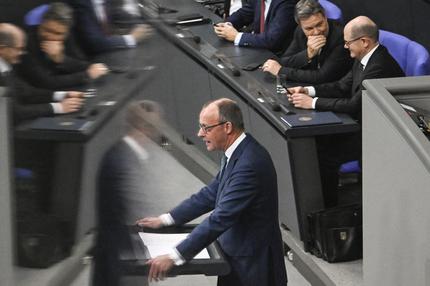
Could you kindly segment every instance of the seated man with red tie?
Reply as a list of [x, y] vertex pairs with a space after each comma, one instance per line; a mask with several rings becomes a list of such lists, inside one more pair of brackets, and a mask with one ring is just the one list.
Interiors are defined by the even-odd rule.
[[[294, 10], [297, 0], [257, 0], [246, 4], [241, 8], [226, 19], [226, 22], [218, 23], [214, 28], [216, 34], [220, 37], [232, 42], [236, 45], [268, 49], [277, 54], [282, 54], [291, 42], [296, 24], [294, 20]], [[251, 32], [239, 32], [239, 30], [245, 26], [251, 26]]]

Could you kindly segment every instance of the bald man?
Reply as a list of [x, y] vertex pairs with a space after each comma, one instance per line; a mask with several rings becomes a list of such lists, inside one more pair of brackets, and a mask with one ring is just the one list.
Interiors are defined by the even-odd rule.
[[210, 184], [166, 214], [156, 217], [145, 218], [138, 221], [139, 225], [155, 228], [173, 224], [182, 225], [203, 214], [212, 211], [209, 217], [196, 227], [187, 238], [168, 254], [153, 258], [150, 262], [149, 278], [157, 280], [163, 278], [173, 265], [180, 265], [189, 260], [215, 240], [217, 240], [231, 266], [231, 272], [227, 275], [218, 277], [218, 286], [285, 286], [287, 280], [282, 248], [282, 241], [279, 227], [278, 213], [277, 176], [270, 155], [251, 135], [244, 132], [242, 113], [234, 101], [225, 98], [211, 102], [204, 106], [200, 114], [198, 135], [205, 143], [208, 151], [221, 151], [225, 155], [220, 171]]
[[61, 91], [53, 92], [49, 90], [34, 88], [13, 74], [13, 69], [14, 65], [18, 64], [22, 55], [25, 51], [26, 39], [24, 32], [19, 28], [11, 24], [5, 23], [0, 23], [0, 86], [7, 86], [10, 90], [10, 94], [13, 100], [15, 122], [16, 121], [35, 118], [41, 116], [48, 116], [56, 114], [67, 113], [77, 111], [83, 103], [82, 93], [75, 91]]
[[[289, 101], [298, 108], [347, 113], [361, 123], [361, 111], [362, 81], [368, 79], [398, 77], [403, 77], [404, 73], [398, 64], [389, 53], [387, 49], [378, 42], [379, 32], [377, 25], [370, 19], [364, 16], [359, 16], [350, 21], [344, 28], [344, 47], [349, 50], [350, 57], [355, 59], [352, 69], [347, 75], [338, 81], [330, 83], [306, 87], [298, 87], [290, 88]], [[337, 202], [338, 169], [342, 163], [353, 160], [361, 160], [361, 131], [355, 134], [333, 135], [319, 138], [318, 147], [322, 185], [325, 203], [327, 207], [335, 206]]]

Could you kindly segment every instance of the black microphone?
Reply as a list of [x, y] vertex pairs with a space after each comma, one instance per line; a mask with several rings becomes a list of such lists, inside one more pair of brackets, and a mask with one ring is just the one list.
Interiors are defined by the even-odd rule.
[[233, 65], [229, 60], [222, 55], [218, 54], [216, 55], [218, 59], [225, 67], [231, 71], [233, 76], [238, 77], [242, 74], [241, 73], [240, 70]]
[[264, 99], [270, 106], [272, 110], [277, 112], [281, 111], [281, 106], [277, 103], [275, 99], [270, 96], [267, 95], [259, 91], [258, 90], [258, 94], [262, 96]]
[[192, 38], [195, 43], [199, 44], [201, 42], [201, 38], [198, 36], [193, 36]]
[[286, 105], [281, 103], [280, 105], [280, 109], [283, 113], [287, 115], [291, 114], [295, 114], [294, 112], [288, 109]]

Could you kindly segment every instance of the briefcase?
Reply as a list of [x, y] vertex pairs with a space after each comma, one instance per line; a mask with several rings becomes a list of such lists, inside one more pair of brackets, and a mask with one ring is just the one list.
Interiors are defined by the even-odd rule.
[[309, 242], [308, 240], [309, 251], [316, 256], [321, 258], [329, 262], [338, 262], [355, 260], [362, 257], [362, 208], [361, 204], [351, 204], [322, 210], [308, 214], [309, 228]]

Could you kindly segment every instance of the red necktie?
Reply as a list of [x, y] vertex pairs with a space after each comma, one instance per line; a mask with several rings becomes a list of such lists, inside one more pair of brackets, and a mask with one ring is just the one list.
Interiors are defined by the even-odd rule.
[[265, 15], [265, 0], [261, 0], [261, 6], [260, 23], [260, 33], [263, 33], [264, 32], [265, 20], [264, 13]]

